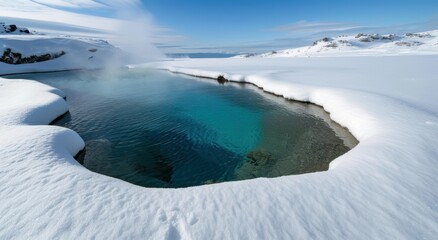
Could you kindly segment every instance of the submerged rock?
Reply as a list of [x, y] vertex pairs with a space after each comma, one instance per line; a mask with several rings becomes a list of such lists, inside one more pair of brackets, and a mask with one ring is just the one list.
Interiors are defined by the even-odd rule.
[[84, 165], [85, 158], [86, 152], [86, 148], [83, 149], [77, 153], [74, 157], [81, 165]]
[[261, 150], [254, 150], [249, 153], [248, 153], [246, 157], [249, 159], [246, 161], [253, 165], [258, 166], [263, 166], [267, 165], [273, 161], [271, 153]]
[[171, 183], [172, 181], [173, 169], [171, 165], [169, 165], [165, 159], [160, 157], [160, 160], [156, 161], [155, 162], [146, 164], [138, 163], [135, 166], [135, 171], [139, 174], [149, 177], [155, 178], [159, 180], [164, 182]]

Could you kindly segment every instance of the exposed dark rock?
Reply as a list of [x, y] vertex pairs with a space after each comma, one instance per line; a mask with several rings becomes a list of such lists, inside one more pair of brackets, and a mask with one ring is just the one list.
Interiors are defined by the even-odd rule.
[[419, 42], [396, 42], [395, 45], [400, 46], [408, 46], [408, 47], [421, 45], [421, 43]]
[[355, 38], [359, 38], [359, 41], [364, 42], [370, 42], [372, 41], [381, 39], [381, 36], [378, 34], [366, 34], [360, 33], [356, 35]]
[[13, 24], [11, 25], [9, 25], [9, 31], [11, 32], [15, 32], [17, 30], [17, 26]]
[[428, 33], [406, 33], [405, 36], [409, 37], [413, 37], [424, 38], [433, 37]]
[[5, 54], [9, 55], [11, 53], [12, 49], [11, 48], [7, 48], [4, 50], [4, 54], [2, 55], [7, 55]]
[[324, 46], [328, 48], [330, 47], [331, 48], [336, 48], [339, 46], [334, 42], [332, 43], [330, 43], [328, 44]]
[[333, 40], [334, 39], [327, 37], [325, 37], [321, 39], [314, 42], [313, 45], [314, 46], [318, 44], [320, 42], [329, 42]]
[[350, 42], [347, 40], [338, 40], [338, 43], [342, 45], [351, 46], [351, 42]]
[[0, 58], [0, 62], [3, 62], [9, 64], [26, 64], [30, 63], [41, 62], [51, 60], [59, 57], [65, 54], [65, 52], [64, 51], [53, 53], [48, 53], [40, 55], [32, 55], [28, 57], [23, 57], [21, 53], [17, 52], [13, 52], [10, 48], [6, 48], [3, 53], [3, 54]]
[[30, 31], [28, 29], [24, 28], [17, 27], [15, 24], [7, 25], [3, 22], [0, 22], [0, 33], [4, 33], [13, 34], [19, 32], [19, 33], [23, 33], [30, 34]]
[[395, 36], [394, 34], [388, 34], [390, 35], [386, 35], [382, 36], [382, 40], [394, 40]]
[[363, 36], [367, 36], [367, 34], [361, 33], [360, 33], [356, 35], [355, 38], [359, 38]]
[[359, 38], [359, 41], [362, 42], [369, 42], [373, 41], [370, 37], [366, 36], [366, 37], [363, 36]]
[[368, 38], [371, 38], [373, 40], [378, 40], [382, 37], [378, 34], [373, 34], [368, 36], [370, 37]]
[[218, 83], [223, 84], [226, 82], [228, 82], [228, 81], [223, 75], [219, 75], [217, 78]]
[[95, 48], [91, 49], [90, 49], [87, 51], [93, 52], [97, 52], [97, 49]]
[[250, 53], [251, 54], [246, 54], [242, 56], [246, 58], [257, 56], [255, 55], [257, 54]]

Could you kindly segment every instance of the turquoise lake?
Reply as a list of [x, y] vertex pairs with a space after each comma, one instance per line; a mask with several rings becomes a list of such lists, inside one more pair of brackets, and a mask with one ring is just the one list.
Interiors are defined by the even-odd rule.
[[355, 146], [357, 142], [347, 130], [330, 120], [329, 116], [322, 108], [315, 105], [290, 101], [267, 93], [249, 84], [228, 83], [220, 84], [214, 80], [202, 79], [143, 69], [127, 69], [120, 71], [80, 71], [15, 75], [8, 78], [20, 78], [33, 79], [60, 89], [66, 93], [70, 111], [52, 124], [72, 129], [79, 133], [86, 143], [85, 151], [77, 157], [79, 162], [92, 171], [124, 180], [131, 183], [147, 187], [172, 188], [185, 187], [261, 177], [274, 177], [327, 170], [330, 162]]

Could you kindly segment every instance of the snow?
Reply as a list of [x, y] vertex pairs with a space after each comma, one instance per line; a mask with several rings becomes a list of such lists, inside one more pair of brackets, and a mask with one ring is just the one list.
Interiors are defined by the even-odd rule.
[[[106, 67], [119, 67], [127, 63], [145, 62], [165, 57], [151, 42], [158, 37], [156, 33], [164, 30], [162, 28], [154, 26], [149, 15], [138, 10], [140, 0], [116, 0], [106, 3], [102, 1], [86, 0], [15, 0], [13, 1], [0, 1], [0, 58], [5, 49], [11, 48], [13, 53], [18, 53], [25, 57], [48, 54], [55, 56], [62, 55], [61, 57], [48, 61], [30, 64], [10, 65], [0, 62], [0, 75], [7, 74], [29, 72], [40, 72], [56, 70], [89, 69], [94, 69]], [[17, 31], [9, 31], [10, 24], [18, 27]], [[99, 12], [108, 17], [95, 16], [92, 12]], [[29, 34], [22, 31], [29, 30]]]
[[235, 58], [262, 57], [319, 57], [360, 56], [377, 56], [412, 55], [429, 55], [427, 54], [435, 55], [438, 51], [438, 30], [417, 33], [407, 33], [403, 36], [399, 36], [392, 34], [381, 35], [377, 34], [359, 34], [347, 36], [331, 37], [326, 37], [314, 42], [313, 45], [296, 48], [280, 50], [261, 54], [247, 54], [235, 56]]
[[[73, 158], [85, 145], [79, 134], [71, 130], [47, 124], [69, 110], [62, 91], [34, 81], [0, 79], [0, 239], [221, 239], [435, 239], [438, 234], [438, 161], [438, 68], [437, 31], [429, 31], [430, 37], [398, 36], [390, 40], [360, 41], [361, 37], [347, 36], [316, 43], [313, 47], [277, 51], [276, 58], [268, 54], [252, 58], [170, 60], [129, 67], [149, 67], [184, 74], [215, 78], [222, 75], [231, 80], [253, 83], [267, 91], [281, 95], [286, 98], [312, 102], [322, 106], [330, 113], [331, 118], [349, 129], [360, 142], [356, 147], [332, 162], [329, 171], [267, 179], [263, 178], [180, 189], [154, 189], [141, 187], [87, 170]], [[46, 5], [74, 8], [78, 6], [99, 7], [103, 1], [15, 0], [0, 2], [0, 15], [7, 24], [23, 24], [32, 34], [4, 34], [0, 36], [0, 49], [11, 48], [26, 55], [63, 51], [68, 53], [55, 59], [37, 63], [15, 65], [0, 63], [0, 74], [101, 67], [117, 50], [106, 42], [88, 38], [109, 32], [115, 20], [66, 12]], [[59, 32], [67, 30], [75, 36], [60, 36]], [[279, 58], [288, 56], [307, 56], [305, 58]], [[334, 42], [340, 45], [335, 48], [326, 46]], [[52, 34], [47, 35], [37, 34], [43, 30]], [[325, 56], [316, 59], [308, 56]], [[406, 41], [411, 44], [395, 44]]]
[[0, 226], [9, 226], [0, 230], [1, 238], [94, 238], [208, 239], [285, 239], [434, 239], [438, 233], [437, 193], [438, 115], [436, 88], [438, 72], [434, 64], [438, 59], [438, 55], [420, 56], [379, 57], [293, 58], [213, 59], [166, 61], [145, 66], [207, 77], [216, 77], [221, 74], [233, 80], [250, 82], [288, 98], [310, 101], [323, 106], [335, 121], [347, 127], [360, 141], [359, 145], [332, 162], [329, 171], [267, 179], [263, 178], [180, 189], [153, 189], [140, 187], [89, 171], [77, 163], [72, 157], [84, 146], [81, 138], [71, 130], [53, 126], [36, 125], [47, 123], [67, 109], [59, 91], [32, 81], [0, 80], [0, 95], [0, 160]]
[[38, 72], [62, 70], [83, 69], [97, 69], [117, 64], [117, 60], [122, 61], [122, 53], [116, 48], [105, 41], [89, 39], [80, 39], [61, 37], [29, 36], [4, 38], [0, 35], [0, 43], [4, 47], [0, 49], [1, 53], [7, 48], [23, 53], [23, 56], [39, 55], [48, 53], [51, 54], [64, 51], [66, 54], [58, 58], [42, 62], [27, 64], [21, 64], [17, 65], [0, 62], [0, 74], [7, 74], [29, 72]]
[[15, 52], [21, 53], [23, 57], [29, 57], [33, 55], [39, 55], [50, 54], [53, 56], [62, 52], [66, 54], [56, 58], [41, 62], [22, 64], [8, 64], [0, 61], [0, 75], [7, 74], [29, 72], [38, 72], [62, 70], [83, 69], [95, 69], [110, 66], [120, 66], [122, 62], [127, 60], [121, 51], [117, 48], [105, 41], [87, 38], [83, 38], [68, 36], [63, 36], [35, 34], [0, 34], [0, 56], [8, 48]]
[[[0, 15], [3, 22], [10, 22], [16, 24], [24, 25], [39, 32], [54, 34], [66, 34], [84, 37], [99, 37], [104, 38], [114, 31], [114, 26], [121, 23], [116, 19], [75, 13], [70, 11], [64, 11], [59, 7], [65, 7], [69, 6], [72, 8], [81, 6], [81, 2], [77, 3], [64, 1], [52, 1], [17, 0], [12, 1], [0, 1]], [[98, 3], [94, 1], [86, 1], [89, 2], [88, 7], [96, 7]]]
[[18, 35], [23, 34], [30, 34], [29, 30], [25, 28], [20, 28], [15, 25], [8, 25], [4, 23], [0, 22], [0, 34], [14, 34]]

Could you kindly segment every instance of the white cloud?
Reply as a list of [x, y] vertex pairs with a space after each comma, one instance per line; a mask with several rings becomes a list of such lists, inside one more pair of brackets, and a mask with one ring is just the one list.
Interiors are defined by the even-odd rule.
[[[170, 29], [159, 26], [153, 22], [153, 18], [151, 14], [143, 10], [141, 0], [113, 0], [109, 1], [99, 0], [18, 0], [10, 1], [0, 0], [0, 16], [2, 20], [11, 24], [17, 24], [40, 32], [54, 34], [61, 34], [84, 37], [93, 37], [106, 39], [113, 43], [118, 44], [118, 36], [122, 34], [126, 34], [132, 37], [135, 33], [135, 39], [147, 40], [149, 43], [168, 44], [182, 41], [186, 39], [184, 36], [177, 35]], [[112, 14], [112, 16], [98, 16], [92, 13], [96, 11], [106, 11]], [[124, 31], [129, 28], [132, 32]]]
[[289, 24], [276, 27], [270, 30], [289, 33], [289, 35], [298, 36], [302, 36], [314, 34], [324, 32], [328, 32], [345, 31], [357, 29], [363, 27], [363, 26], [345, 23], [331, 22], [311, 22], [302, 20], [294, 23]]
[[98, 8], [107, 7], [103, 4], [95, 1], [85, 0], [68, 0], [70, 1], [64, 0], [33, 0], [33, 2], [44, 5], [54, 7], [78, 8]]

